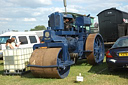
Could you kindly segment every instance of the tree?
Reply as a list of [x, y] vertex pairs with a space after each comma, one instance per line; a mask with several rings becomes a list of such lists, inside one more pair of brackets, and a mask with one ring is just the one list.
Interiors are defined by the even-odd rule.
[[31, 28], [30, 31], [35, 31], [42, 30], [46, 30], [46, 27], [43, 25], [37, 25], [39, 26], [35, 26], [32, 30]]

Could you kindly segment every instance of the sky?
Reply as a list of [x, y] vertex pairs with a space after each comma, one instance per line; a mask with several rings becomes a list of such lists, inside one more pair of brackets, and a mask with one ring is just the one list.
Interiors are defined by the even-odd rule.
[[[49, 15], [54, 12], [64, 12], [63, 0], [0, 0], [0, 33], [1, 33], [12, 30], [16, 30], [20, 31], [29, 30], [32, 28], [33, 28], [38, 25], [43, 25], [47, 27], [48, 25], [47, 26], [48, 19], [48, 15]], [[82, 14], [86, 14], [86, 15], [90, 14], [91, 16], [95, 17], [95, 22], [98, 22], [97, 18], [97, 14], [106, 9], [113, 8], [111, 7], [115, 7], [118, 9], [123, 11], [128, 12], [128, 0], [67, 0], [67, 10], [68, 12], [72, 12]]]

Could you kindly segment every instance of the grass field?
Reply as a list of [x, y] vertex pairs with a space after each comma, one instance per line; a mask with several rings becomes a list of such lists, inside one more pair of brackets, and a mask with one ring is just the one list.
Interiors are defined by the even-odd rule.
[[[119, 70], [115, 72], [111, 73], [107, 70], [107, 64], [104, 62], [103, 64], [95, 66], [92, 66], [86, 63], [86, 60], [82, 60], [77, 62], [77, 65], [71, 66], [70, 72], [68, 76], [64, 79], [54, 79], [38, 78], [34, 78], [32, 74], [30, 72], [25, 74], [21, 76], [18, 75], [14, 76], [15, 75], [11, 76], [8, 76], [2, 75], [3, 71], [3, 62], [4, 61], [0, 60], [0, 85], [128, 85], [128, 70]], [[75, 82], [76, 78], [76, 77], [80, 72], [84, 78], [84, 81], [79, 83]]]

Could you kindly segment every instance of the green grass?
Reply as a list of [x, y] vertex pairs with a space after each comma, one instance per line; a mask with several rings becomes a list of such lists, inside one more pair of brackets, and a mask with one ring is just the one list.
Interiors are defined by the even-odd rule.
[[[86, 63], [86, 60], [84, 60], [78, 61], [76, 65], [71, 66], [70, 72], [68, 76], [64, 79], [54, 79], [38, 78], [34, 78], [32, 74], [30, 73], [25, 74], [21, 76], [18, 75], [14, 76], [8, 76], [2, 75], [3, 71], [3, 62], [4, 61], [0, 60], [0, 85], [127, 85], [128, 83], [128, 70], [123, 70], [117, 71], [113, 73], [110, 73], [107, 69], [107, 64], [104, 62], [103, 64], [95, 66], [92, 66]], [[84, 81], [79, 83], [75, 83], [76, 77], [80, 72], [84, 78]]]

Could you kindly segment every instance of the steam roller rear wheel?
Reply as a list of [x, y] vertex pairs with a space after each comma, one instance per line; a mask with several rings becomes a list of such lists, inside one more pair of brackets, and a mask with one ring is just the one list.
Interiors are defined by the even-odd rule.
[[[47, 66], [54, 65], [58, 65], [61, 61], [62, 63], [62, 49], [60, 48], [47, 48], [45, 49], [35, 49], [32, 54], [30, 60], [30, 64], [33, 65]], [[42, 68], [34, 67], [30, 67], [30, 69], [33, 75], [36, 77], [52, 78], [64, 78], [68, 76], [70, 68], [70, 66], [66, 66], [65, 68], [60, 68], [56, 67], [52, 68], [54, 67], [48, 68]]]
[[85, 50], [88, 50], [93, 51], [91, 53], [87, 55], [87, 60], [89, 64], [94, 65], [100, 63], [102, 63], [104, 58], [104, 43], [101, 35], [99, 34], [90, 34], [87, 38], [86, 43]]

